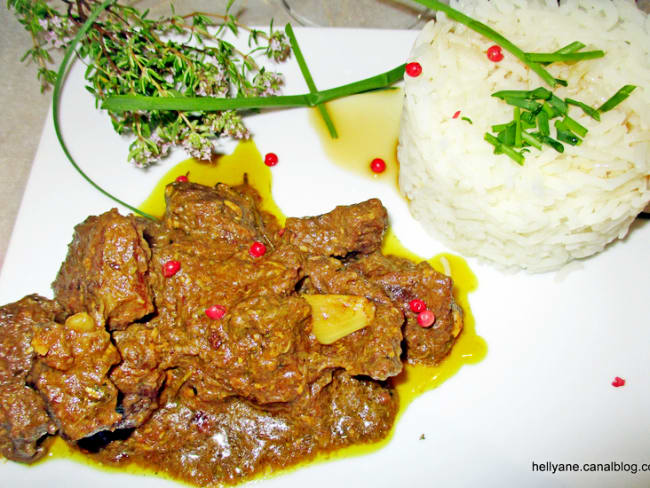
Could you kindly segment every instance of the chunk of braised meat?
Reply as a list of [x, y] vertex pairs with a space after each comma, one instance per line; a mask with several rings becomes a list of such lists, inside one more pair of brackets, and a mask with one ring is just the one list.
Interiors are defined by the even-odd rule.
[[30, 379], [47, 402], [48, 410], [57, 424], [63, 436], [71, 440], [77, 440], [91, 435], [102, 430], [109, 430], [122, 418], [117, 412], [117, 389], [108, 378], [108, 373], [111, 367], [120, 362], [120, 356], [103, 324], [96, 323], [92, 317], [84, 312], [71, 316], [62, 324], [51, 322], [43, 324], [35, 328], [32, 344], [38, 359], [30, 375]]
[[[407, 319], [403, 331], [406, 344], [406, 358], [411, 363], [436, 364], [446, 357], [462, 328], [462, 316], [459, 308], [455, 305], [451, 278], [437, 271], [424, 261], [416, 264], [409, 260], [393, 256], [385, 256], [380, 253], [374, 253], [367, 256], [358, 256], [347, 264], [348, 269], [357, 271], [373, 283], [381, 287], [402, 310]], [[420, 298], [435, 315], [436, 319], [432, 327], [424, 328], [417, 323], [417, 317], [409, 308], [409, 301]]]
[[44, 402], [40, 396], [27, 382], [27, 377], [34, 363], [35, 353], [31, 345], [34, 327], [39, 324], [53, 320], [60, 312], [59, 307], [52, 301], [36, 295], [30, 295], [17, 302], [0, 307], [0, 454], [9, 459], [22, 462], [33, 462], [46, 454], [45, 436], [56, 434], [56, 426], [49, 416]]
[[44, 401], [34, 389], [26, 385], [14, 381], [0, 386], [0, 454], [8, 459], [20, 462], [31, 463], [41, 458], [47, 451], [46, 437], [56, 434], [57, 430], [56, 426], [48, 415]]
[[123, 417], [117, 428], [135, 428], [144, 422], [158, 406], [158, 398], [165, 376], [164, 371], [160, 368], [161, 358], [163, 351], [159, 338], [159, 332], [155, 322], [148, 324], [133, 324], [123, 331], [116, 331], [111, 335], [122, 359], [121, 363], [111, 371], [110, 376], [111, 380], [123, 395], [120, 405]]
[[[182, 240], [171, 244], [153, 247], [153, 261], [158, 263], [177, 258], [182, 264], [181, 268], [173, 277], [165, 277], [159, 272], [154, 273], [152, 287], [155, 292], [158, 311], [156, 322], [164, 352], [162, 367], [166, 369], [185, 365], [188, 377], [184, 379], [187, 388], [193, 388], [201, 398], [215, 400], [234, 395], [245, 395], [260, 403], [292, 400], [305, 388], [305, 357], [299, 353], [305, 349], [307, 321], [310, 309], [303, 300], [295, 296], [295, 287], [302, 278], [303, 256], [294, 246], [284, 245], [260, 258], [254, 258], [244, 249], [224, 260], [213, 257], [208, 246], [187, 248]], [[224, 308], [226, 314], [218, 319], [210, 318], [205, 311], [214, 304]]]
[[402, 328], [404, 321], [403, 313], [395, 307], [382, 288], [368, 280], [361, 274], [344, 266], [342, 262], [334, 258], [320, 257], [312, 257], [307, 261], [305, 272], [308, 278], [303, 284], [301, 291], [307, 293], [350, 295], [362, 296], [373, 302], [376, 310], [373, 322], [367, 326], [340, 339], [329, 345], [317, 344], [316, 351], [324, 357], [319, 361], [311, 364], [311, 368], [341, 367], [353, 375], [366, 375], [378, 380], [382, 380], [400, 373], [402, 369], [401, 354]]
[[[222, 319], [211, 323], [208, 335], [209, 349], [202, 351], [203, 366], [193, 385], [199, 392], [199, 397], [208, 399], [212, 398], [211, 391], [217, 386], [217, 396], [220, 390], [251, 399], [259, 404], [291, 401], [304, 392], [306, 384], [306, 333], [310, 311], [308, 304], [300, 298], [293, 296], [282, 298], [275, 296], [256, 295], [236, 303]], [[215, 386], [215, 380], [220, 384]]]
[[372, 442], [383, 438], [392, 426], [398, 406], [398, 400], [392, 391], [373, 381], [353, 378], [339, 370], [327, 385], [313, 393], [309, 389], [297, 401], [278, 405], [274, 408], [263, 408], [239, 397], [231, 397], [221, 402], [204, 402], [183, 398], [168, 403], [156, 411], [148, 422], [127, 440], [115, 442], [107, 447], [103, 460], [110, 456], [117, 461], [127, 455], [129, 460], [157, 466], [172, 475], [201, 486], [210, 485], [216, 480], [227, 483], [235, 482], [271, 467], [283, 468], [314, 456], [317, 452], [330, 450], [361, 442]]
[[150, 254], [149, 247], [137, 226], [133, 216], [123, 217], [114, 209], [99, 216], [90, 217], [75, 227], [75, 232], [66, 257], [53, 284], [55, 299], [61, 303], [69, 313], [89, 312], [98, 324], [106, 322], [110, 330], [123, 329], [131, 323], [154, 311], [151, 294], [147, 281], [148, 265]]
[[256, 192], [246, 191], [245, 187], [233, 187], [223, 184], [218, 184], [213, 188], [189, 182], [174, 182], [165, 188], [166, 210], [164, 218], [165, 225], [170, 229], [177, 229], [195, 238], [204, 238], [223, 241], [236, 251], [238, 246], [248, 246], [255, 241], [267, 241], [265, 225], [275, 226], [267, 231], [273, 235], [278, 229], [274, 219], [270, 219], [258, 208], [261, 200]]
[[339, 206], [330, 212], [319, 216], [306, 218], [286, 218], [284, 239], [296, 245], [304, 252], [317, 255], [343, 257], [351, 253], [371, 253], [380, 249], [387, 224], [387, 214], [386, 210], [378, 199], [371, 199], [364, 202], [347, 206]]
[[[157, 307], [165, 308], [171, 319], [184, 323], [205, 322], [205, 309], [212, 305], [222, 305], [227, 309], [235, 303], [249, 295], [258, 294], [275, 294], [285, 296], [294, 293], [296, 284], [301, 280], [304, 257], [295, 247], [288, 245], [283, 246], [274, 251], [269, 251], [261, 258], [252, 258], [247, 249], [241, 250], [225, 259], [219, 255], [214, 255], [210, 246], [188, 246], [186, 241], [179, 239], [167, 245], [153, 248], [151, 284], [155, 297]], [[162, 272], [163, 264], [170, 260], [175, 260], [182, 264], [180, 269], [173, 277], [165, 277]], [[158, 310], [159, 316], [164, 311]]]

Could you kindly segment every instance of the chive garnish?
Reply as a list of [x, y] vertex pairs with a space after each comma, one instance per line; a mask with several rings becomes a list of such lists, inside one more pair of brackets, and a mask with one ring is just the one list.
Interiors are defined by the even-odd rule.
[[509, 147], [513, 146], [515, 144], [516, 132], [516, 126], [514, 122], [513, 121], [506, 129], [503, 133], [503, 140], [502, 142]]
[[524, 142], [525, 142], [538, 149], [539, 150], [543, 149], [542, 148], [541, 140], [536, 137], [534, 133], [530, 133], [523, 131], [522, 130], [521, 136]]
[[491, 96], [503, 99], [510, 98], [514, 98], [534, 100], [540, 99], [545, 100], [549, 99], [552, 95], [552, 92], [542, 87], [540, 87], [533, 90], [504, 90], [493, 93]]
[[542, 136], [549, 136], [550, 134], [549, 122], [549, 118], [546, 111], [542, 110], [537, 115], [537, 126], [539, 131]]
[[576, 52], [585, 47], [587, 46], [579, 41], [575, 41], [555, 51], [556, 54], [566, 54]]
[[582, 109], [584, 113], [596, 120], [596, 121], [600, 121], [600, 114], [597, 109], [595, 109], [584, 103], [570, 98], [566, 98], [565, 101], [568, 105], [576, 106]]
[[558, 129], [557, 133], [557, 137], [558, 141], [567, 143], [573, 146], [579, 145], [582, 141], [580, 138], [570, 132]]
[[246, 110], [259, 108], [280, 107], [314, 107], [318, 105], [338, 98], [384, 88], [403, 79], [405, 64], [380, 74], [355, 82], [329, 89], [306, 94], [266, 97], [226, 98], [208, 97], [153, 97], [137, 95], [117, 95], [109, 97], [102, 103], [102, 108], [114, 111], [147, 110], [211, 111], [228, 110]]
[[568, 107], [566, 103], [558, 97], [555, 95], [553, 93], [548, 101], [550, 105], [554, 108], [560, 113], [564, 115], [568, 113]]
[[514, 146], [518, 148], [522, 148], [522, 137], [521, 135], [522, 131], [520, 114], [521, 110], [517, 105], [514, 109], [515, 133], [515, 139]]
[[485, 133], [484, 139], [495, 147], [495, 153], [502, 153], [506, 155], [515, 161], [518, 165], [523, 165], [524, 161], [523, 155], [517, 152], [510, 147], [500, 142], [499, 140], [489, 133]]
[[583, 126], [573, 119], [566, 114], [563, 120], [564, 126], [579, 136], [584, 138], [588, 131], [588, 129]]
[[[288, 22], [285, 27], [285, 31], [287, 35], [298, 64], [309, 89], [312, 94], [318, 91], [312, 77], [298, 43], [291, 25]], [[332, 138], [337, 139], [338, 135], [333, 122], [324, 104], [317, 104], [317, 108]]]
[[553, 107], [546, 102], [543, 102], [542, 107], [543, 111], [547, 114], [548, 118], [551, 119], [557, 117], [560, 113]]
[[601, 50], [596, 50], [592, 51], [577, 52], [565, 53], [527, 53], [526, 55], [528, 59], [534, 62], [545, 63], [579, 61], [604, 57], [605, 53]]
[[614, 108], [626, 99], [633, 92], [636, 87], [635, 85], [625, 85], [620, 89], [609, 99], [598, 108], [598, 112], [606, 112]]
[[542, 142], [549, 145], [554, 148], [557, 152], [562, 153], [564, 152], [564, 147], [561, 143], [554, 139], [548, 136], [542, 136]]
[[466, 116], [462, 117], [461, 116], [461, 120], [468, 122], [469, 124], [473, 124], [473, 121], [468, 117], [464, 117]]
[[[555, 54], [566, 54], [576, 52], [585, 47], [585, 44], [582, 43], [578, 41], [575, 41], [555, 51]], [[540, 64], [545, 65], [547, 65], [551, 63], [549, 62], [540, 63]]]
[[525, 109], [531, 111], [536, 112], [541, 109], [541, 105], [537, 102], [523, 98], [513, 97], [508, 97], [503, 100], [508, 104], [517, 107]]
[[506, 123], [508, 124], [501, 124], [493, 125], [491, 128], [492, 132], [498, 133], [506, 129], [510, 124], [511, 123]]

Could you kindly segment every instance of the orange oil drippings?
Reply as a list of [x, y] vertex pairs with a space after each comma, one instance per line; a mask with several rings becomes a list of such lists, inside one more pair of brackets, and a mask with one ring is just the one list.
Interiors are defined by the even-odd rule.
[[165, 187], [179, 176], [186, 175], [190, 181], [212, 187], [218, 183], [233, 185], [243, 184], [245, 176], [249, 182], [258, 192], [262, 198], [262, 208], [276, 216], [282, 225], [286, 218], [272, 198], [271, 179], [271, 169], [263, 164], [262, 157], [253, 141], [239, 142], [232, 154], [220, 156], [209, 162], [205, 162], [192, 159], [182, 161], [166, 173], [156, 185], [147, 199], [139, 206], [139, 210], [160, 218], [165, 212], [165, 202], [164, 197]]
[[[323, 150], [331, 161], [349, 171], [369, 177], [376, 181], [398, 186], [399, 166], [396, 153], [403, 93], [401, 89], [393, 89], [358, 95], [326, 103], [328, 111], [338, 133], [338, 138], [332, 139], [317, 109], [312, 109], [310, 115], [312, 124], [319, 133]], [[386, 170], [380, 174], [373, 173], [370, 169], [371, 160], [378, 157], [386, 161]]]

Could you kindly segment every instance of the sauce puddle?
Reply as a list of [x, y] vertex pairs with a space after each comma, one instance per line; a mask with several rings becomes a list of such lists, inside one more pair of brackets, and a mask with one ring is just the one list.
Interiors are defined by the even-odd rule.
[[[324, 149], [332, 161], [354, 172], [397, 186], [398, 166], [396, 151], [401, 103], [401, 90], [392, 90], [352, 97], [329, 103], [328, 108], [339, 133], [339, 139], [332, 140], [316, 110], [312, 114], [314, 125], [320, 133]], [[478, 287], [477, 279], [462, 258], [449, 254], [441, 254], [426, 260], [438, 271], [450, 275], [454, 282], [454, 296], [464, 313], [464, 328], [448, 357], [435, 367], [406, 365], [402, 373], [392, 380], [399, 396], [400, 406], [392, 430], [385, 439], [376, 443], [349, 446], [332, 452], [319, 454], [315, 458], [286, 469], [258, 474], [252, 479], [268, 479], [318, 462], [363, 455], [379, 450], [388, 444], [401, 417], [411, 402], [423, 393], [437, 387], [458, 372], [463, 365], [477, 363], [485, 357], [487, 350], [486, 342], [476, 333], [474, 320], [467, 296]], [[161, 217], [165, 211], [164, 187], [181, 175], [187, 175], [190, 181], [212, 186], [219, 182], [235, 185], [243, 183], [245, 174], [248, 181], [261, 195], [263, 209], [275, 215], [282, 224], [286, 218], [272, 198], [272, 172], [265, 164], [253, 141], [240, 142], [232, 155], [222, 156], [208, 163], [190, 159], [181, 162], [165, 174], [139, 209], [151, 215]], [[170, 475], [131, 463], [118, 467], [104, 465], [84, 455], [57, 438], [45, 459], [66, 458], [112, 472], [125, 472], [138, 475], [152, 475], [171, 480]], [[389, 229], [381, 251], [418, 262], [424, 260], [403, 246], [395, 234]], [[379, 175], [372, 173], [368, 166], [374, 157], [382, 157], [387, 162], [387, 170]], [[337, 202], [332, 202], [333, 209]]]
[[[327, 109], [338, 133], [338, 138], [332, 139], [317, 109], [312, 109], [310, 115], [312, 125], [319, 134], [322, 148], [332, 162], [351, 172], [398, 187], [399, 165], [397, 157], [397, 148], [403, 91], [399, 89], [386, 90], [353, 96], [327, 103]], [[370, 162], [376, 157], [384, 159], [387, 169], [381, 174], [373, 173], [370, 169]]]

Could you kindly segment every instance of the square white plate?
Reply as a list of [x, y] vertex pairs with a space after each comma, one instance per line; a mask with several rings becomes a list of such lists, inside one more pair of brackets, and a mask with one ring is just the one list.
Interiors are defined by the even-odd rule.
[[[488, 357], [476, 365], [465, 367], [443, 385], [416, 400], [400, 420], [390, 445], [373, 454], [314, 465], [256, 484], [266, 487], [320, 487], [471, 486], [650, 486], [650, 472], [641, 472], [642, 463], [650, 464], [650, 223], [637, 221], [628, 237], [599, 255], [573, 266], [570, 272], [540, 274], [508, 274], [468, 259], [480, 285], [469, 297], [478, 333], [488, 342]], [[247, 123], [262, 154], [271, 150], [281, 155], [281, 163], [272, 170], [274, 199], [287, 216], [313, 215], [343, 204], [379, 196], [389, 210], [392, 226], [406, 247], [425, 257], [448, 251], [421, 229], [394, 188], [348, 173], [327, 159], [305, 109], [292, 109], [251, 116]], [[74, 225], [116, 205], [85, 183], [68, 163], [56, 139], [51, 121], [46, 124], [0, 279], [0, 303], [8, 303], [35, 292], [51, 297], [50, 286], [66, 253]], [[62, 100], [62, 126], [72, 154], [90, 176], [119, 197], [136, 206], [143, 201], [160, 177], [186, 155], [176, 151], [164, 164], [142, 171], [126, 163], [128, 140], [113, 133], [107, 115], [95, 110], [92, 98], [83, 88], [83, 65], [77, 62], [69, 74]], [[295, 29], [318, 88], [325, 89], [382, 72], [405, 62], [416, 32], [402, 31]], [[0, 485], [32, 487], [158, 487], [179, 485], [159, 478], [112, 474], [58, 459], [31, 468], [8, 462], [0, 464]], [[555, 473], [532, 471], [533, 464], [558, 463], [635, 463], [639, 472]], [[294, 61], [278, 66], [288, 79], [284, 94], [307, 92]], [[609, 384], [617, 374], [628, 381], [622, 389]]]

